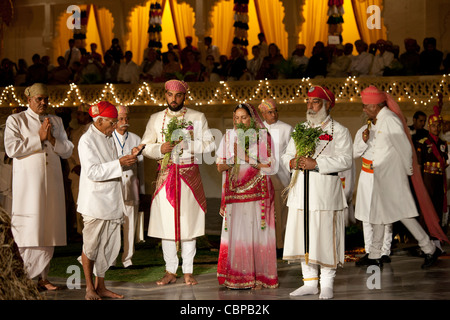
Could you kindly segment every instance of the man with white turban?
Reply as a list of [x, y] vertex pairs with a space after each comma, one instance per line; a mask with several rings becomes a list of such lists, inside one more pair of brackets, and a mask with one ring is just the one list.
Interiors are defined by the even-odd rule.
[[[293, 130], [292, 126], [278, 119], [279, 115], [275, 100], [271, 99], [267, 99], [261, 103], [258, 107], [264, 120], [264, 124], [271, 136], [274, 143], [274, 151], [277, 158], [279, 161], [281, 159], [281, 155], [285, 153], [286, 148], [291, 137], [290, 136]], [[276, 219], [275, 223], [276, 231], [276, 241], [277, 249], [283, 248], [284, 244], [284, 239], [287, 217], [287, 207], [281, 196], [283, 190], [289, 185], [290, 179], [290, 172], [283, 166], [279, 166], [276, 174], [270, 176], [275, 190], [275, 215]]]
[[[139, 197], [145, 193], [144, 159], [142, 155], [138, 155], [136, 163], [129, 167], [123, 168], [122, 181], [124, 192], [125, 209], [123, 227], [123, 245], [122, 263], [125, 268], [132, 266], [132, 259], [134, 252], [134, 247], [135, 241], [143, 241], [143, 224], [139, 222]], [[131, 153], [133, 148], [141, 144], [141, 138], [136, 134], [129, 131], [129, 117], [128, 119], [129, 109], [127, 106], [117, 106], [118, 116], [118, 121], [113, 136], [118, 155], [120, 157]]]
[[8, 116], [4, 136], [6, 154], [13, 159], [12, 231], [30, 279], [39, 276], [38, 287], [45, 290], [54, 290], [59, 289], [49, 282], [47, 277], [55, 246], [66, 246], [66, 215], [64, 186], [61, 165], [61, 159], [68, 159], [72, 153], [73, 145], [69, 140], [60, 117], [47, 114], [48, 104], [48, 94], [47, 87], [42, 84], [36, 83], [24, 90], [29, 106], [27, 110]]

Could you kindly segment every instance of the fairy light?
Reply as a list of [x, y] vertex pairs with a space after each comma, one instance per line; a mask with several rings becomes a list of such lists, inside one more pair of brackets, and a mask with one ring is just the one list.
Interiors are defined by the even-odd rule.
[[[277, 103], [284, 104], [302, 103], [306, 101], [307, 92], [308, 88], [314, 85], [310, 78], [298, 79], [299, 85], [295, 87], [291, 96], [285, 97], [278, 97], [274, 90], [273, 82], [266, 79], [257, 81], [252, 93], [251, 91], [246, 98], [239, 99], [236, 95], [236, 91], [233, 87], [233, 82], [220, 81], [218, 86], [212, 95], [206, 99], [198, 99], [195, 95], [195, 90], [188, 90], [188, 101], [197, 106], [220, 104], [241, 103], [263, 100], [269, 97], [277, 99]], [[137, 90], [137, 94], [130, 99], [120, 99], [116, 92], [116, 86], [111, 83], [107, 83], [99, 91], [99, 95], [92, 101], [88, 101], [82, 94], [82, 89], [77, 84], [71, 83], [63, 98], [59, 102], [50, 101], [49, 105], [56, 108], [67, 106], [75, 106], [80, 103], [95, 104], [102, 100], [110, 99], [119, 105], [132, 106], [137, 104], [148, 105], [157, 105], [161, 106], [165, 105], [165, 99], [159, 100], [155, 95], [155, 91], [147, 82], [143, 82]], [[428, 98], [420, 98], [414, 97], [409, 88], [398, 83], [398, 81], [385, 84], [385, 92], [392, 94], [399, 102], [405, 103], [410, 102], [416, 105], [426, 105], [430, 104], [439, 95], [435, 92]], [[339, 87], [341, 89], [336, 94], [336, 101], [354, 103], [359, 101], [362, 86], [367, 86], [367, 83], [361, 84], [354, 75], [346, 78]], [[11, 85], [2, 90], [0, 96], [0, 106], [27, 106], [27, 103], [23, 101], [17, 95], [14, 87]], [[448, 74], [444, 74], [435, 86], [439, 86], [436, 91], [446, 92]]]

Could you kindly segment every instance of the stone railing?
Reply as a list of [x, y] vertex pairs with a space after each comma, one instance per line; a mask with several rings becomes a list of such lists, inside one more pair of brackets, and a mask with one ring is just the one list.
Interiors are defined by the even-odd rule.
[[[336, 78], [245, 81], [234, 81], [189, 83], [190, 87], [188, 98], [190, 105], [204, 106], [211, 105], [230, 105], [242, 102], [257, 103], [270, 97], [275, 98], [278, 104], [303, 104], [307, 96], [307, 92], [311, 85], [326, 85], [337, 96], [336, 104], [347, 103], [360, 103], [360, 91], [372, 84], [389, 93], [400, 103], [419, 107], [436, 103], [438, 92], [442, 93], [445, 102], [450, 100], [449, 74], [440, 76], [386, 77]], [[49, 86], [50, 105], [54, 107], [72, 107], [83, 103], [92, 104], [101, 100], [108, 100], [116, 104], [142, 106], [160, 106], [165, 103], [163, 83], [143, 83], [138, 85], [118, 84], [84, 85], [75, 85]], [[24, 87], [11, 87], [0, 88], [0, 107], [26, 106], [27, 102], [23, 93]]]

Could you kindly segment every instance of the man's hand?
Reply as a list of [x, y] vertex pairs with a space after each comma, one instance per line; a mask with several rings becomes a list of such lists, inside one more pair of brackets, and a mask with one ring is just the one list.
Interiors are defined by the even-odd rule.
[[174, 147], [175, 146], [172, 146], [170, 142], [166, 142], [161, 145], [161, 149], [160, 149], [162, 154], [171, 153]]
[[135, 155], [126, 155], [120, 158], [119, 159], [121, 166], [126, 167], [130, 166], [137, 162], [137, 156]]
[[[49, 118], [45, 118], [39, 130], [39, 134], [41, 142], [48, 140], [49, 132], [51, 132], [51, 124]], [[51, 136], [51, 133], [50, 134]]]
[[369, 129], [365, 129], [362, 133], [362, 139], [366, 144], [369, 139], [370, 132]]
[[291, 169], [300, 170], [298, 169], [307, 170], [314, 170], [317, 164], [316, 160], [313, 159], [308, 157], [301, 157], [297, 158], [291, 159], [290, 164]]
[[142, 144], [138, 146], [133, 148], [132, 151], [132, 155], [133, 155], [137, 156], [140, 151], [144, 148], [145, 144]]

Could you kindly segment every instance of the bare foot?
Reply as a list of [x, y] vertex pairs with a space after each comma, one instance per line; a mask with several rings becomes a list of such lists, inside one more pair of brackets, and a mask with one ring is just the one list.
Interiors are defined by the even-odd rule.
[[165, 285], [173, 283], [177, 282], [176, 281], [176, 274], [166, 271], [164, 277], [156, 282], [157, 285]]
[[87, 300], [101, 300], [101, 298], [97, 293], [95, 290], [91, 289], [86, 289], [86, 293], [85, 298]]
[[102, 297], [104, 298], [104, 297], [116, 299], [122, 299], [125, 297], [122, 295], [120, 295], [109, 290], [105, 288], [106, 289], [97, 289], [97, 293]]
[[198, 284], [198, 283], [195, 278], [194, 278], [192, 274], [184, 274], [184, 278], [186, 285], [194, 285]]
[[51, 291], [59, 290], [60, 288], [60, 287], [53, 285], [49, 280], [45, 279], [46, 280], [40, 279], [38, 281], [38, 288], [42, 290], [46, 290]]

